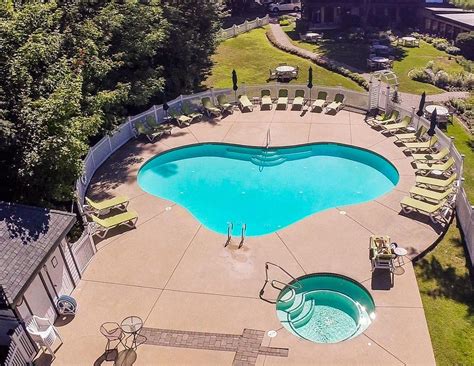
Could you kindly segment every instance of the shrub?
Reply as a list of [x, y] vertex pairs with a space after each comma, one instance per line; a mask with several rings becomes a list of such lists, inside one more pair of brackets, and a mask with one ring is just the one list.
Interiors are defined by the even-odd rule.
[[441, 70], [437, 72], [435, 76], [434, 83], [436, 86], [444, 89], [445, 88], [450, 84], [450, 76], [445, 71]]
[[467, 33], [462, 33], [458, 34], [458, 35], [455, 42], [456, 46], [460, 48], [462, 54], [467, 58], [474, 61], [474, 31]]
[[427, 69], [429, 69], [433, 70], [434, 66], [434, 61], [429, 61], [426, 66]]
[[460, 48], [454, 46], [450, 46], [448, 47], [447, 47], [445, 51], [449, 54], [454, 55], [456, 55], [460, 53]]
[[466, 102], [462, 99], [452, 99], [449, 101], [452, 107], [455, 108], [458, 113], [462, 114], [465, 112], [466, 108]]
[[433, 80], [431, 76], [426, 70], [427, 69], [420, 68], [416, 68], [410, 71], [410, 78], [416, 81], [428, 83], [432, 83], [432, 79]]
[[280, 26], [288, 26], [292, 23], [288, 20], [280, 20], [279, 23]]

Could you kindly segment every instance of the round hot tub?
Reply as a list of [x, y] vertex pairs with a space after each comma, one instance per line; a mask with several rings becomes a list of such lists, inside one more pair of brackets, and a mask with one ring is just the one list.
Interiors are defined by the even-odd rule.
[[279, 320], [286, 329], [298, 337], [318, 343], [335, 343], [353, 338], [364, 332], [375, 318], [375, 305], [370, 294], [362, 285], [347, 277], [335, 274], [311, 274], [297, 279], [284, 288], [279, 295], [276, 307]]

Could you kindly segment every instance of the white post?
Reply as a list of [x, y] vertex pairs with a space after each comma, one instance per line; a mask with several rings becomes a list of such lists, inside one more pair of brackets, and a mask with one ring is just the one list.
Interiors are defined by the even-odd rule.
[[158, 123], [158, 114], [156, 105], [153, 105], [154, 114], [156, 123]]
[[232, 32], [234, 38], [236, 35], [236, 26], [235, 23], [232, 27]]
[[417, 108], [413, 107], [412, 106], [411, 121], [413, 123], [415, 115], [415, 109]]
[[244, 27], [246, 33], [248, 30], [248, 22], [246, 19], [244, 22]]

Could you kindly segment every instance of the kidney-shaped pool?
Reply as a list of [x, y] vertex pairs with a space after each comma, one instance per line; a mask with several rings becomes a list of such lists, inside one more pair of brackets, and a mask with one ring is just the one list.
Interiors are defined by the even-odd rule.
[[266, 149], [234, 145], [209, 143], [178, 148], [158, 155], [143, 165], [138, 174], [138, 183], [143, 190], [151, 194], [174, 202], [186, 208], [206, 227], [219, 233], [227, 234], [228, 222], [233, 224], [235, 234], [240, 233], [241, 226], [246, 224], [248, 236], [257, 236], [274, 232], [310, 215], [330, 208], [370, 201], [392, 190], [399, 180], [399, 174], [395, 167], [383, 157], [370, 151], [341, 144], [322, 143], [299, 146]]

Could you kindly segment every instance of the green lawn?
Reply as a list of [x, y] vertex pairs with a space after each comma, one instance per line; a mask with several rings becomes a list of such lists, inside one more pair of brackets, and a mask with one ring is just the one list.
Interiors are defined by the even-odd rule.
[[[415, 265], [415, 270], [436, 359], [438, 365], [472, 365], [474, 358], [474, 297], [473, 287], [469, 277], [466, 261], [468, 254], [464, 249], [461, 234], [454, 221], [438, 246]], [[457, 150], [466, 155], [464, 169], [465, 182], [464, 186], [471, 202], [474, 202], [474, 153], [470, 136], [456, 120], [453, 125], [449, 125], [447, 135], [455, 137], [455, 143]]]
[[289, 54], [277, 49], [270, 44], [265, 35], [265, 29], [257, 29], [222, 42], [219, 46], [216, 53], [213, 58], [214, 64], [209, 77], [205, 83], [208, 87], [212, 86], [217, 88], [232, 87], [231, 75], [232, 69], [236, 70], [238, 75], [239, 83], [244, 83], [248, 85], [257, 84], [266, 84], [269, 76], [269, 70], [275, 68], [280, 63], [286, 63], [300, 68], [300, 76], [297, 80], [293, 80], [292, 83], [306, 84], [307, 80], [307, 71], [310, 66], [313, 67], [313, 82], [315, 85], [336, 86], [340, 85], [345, 88], [360, 91], [364, 90], [358, 85], [349, 79], [320, 67], [305, 59]]

